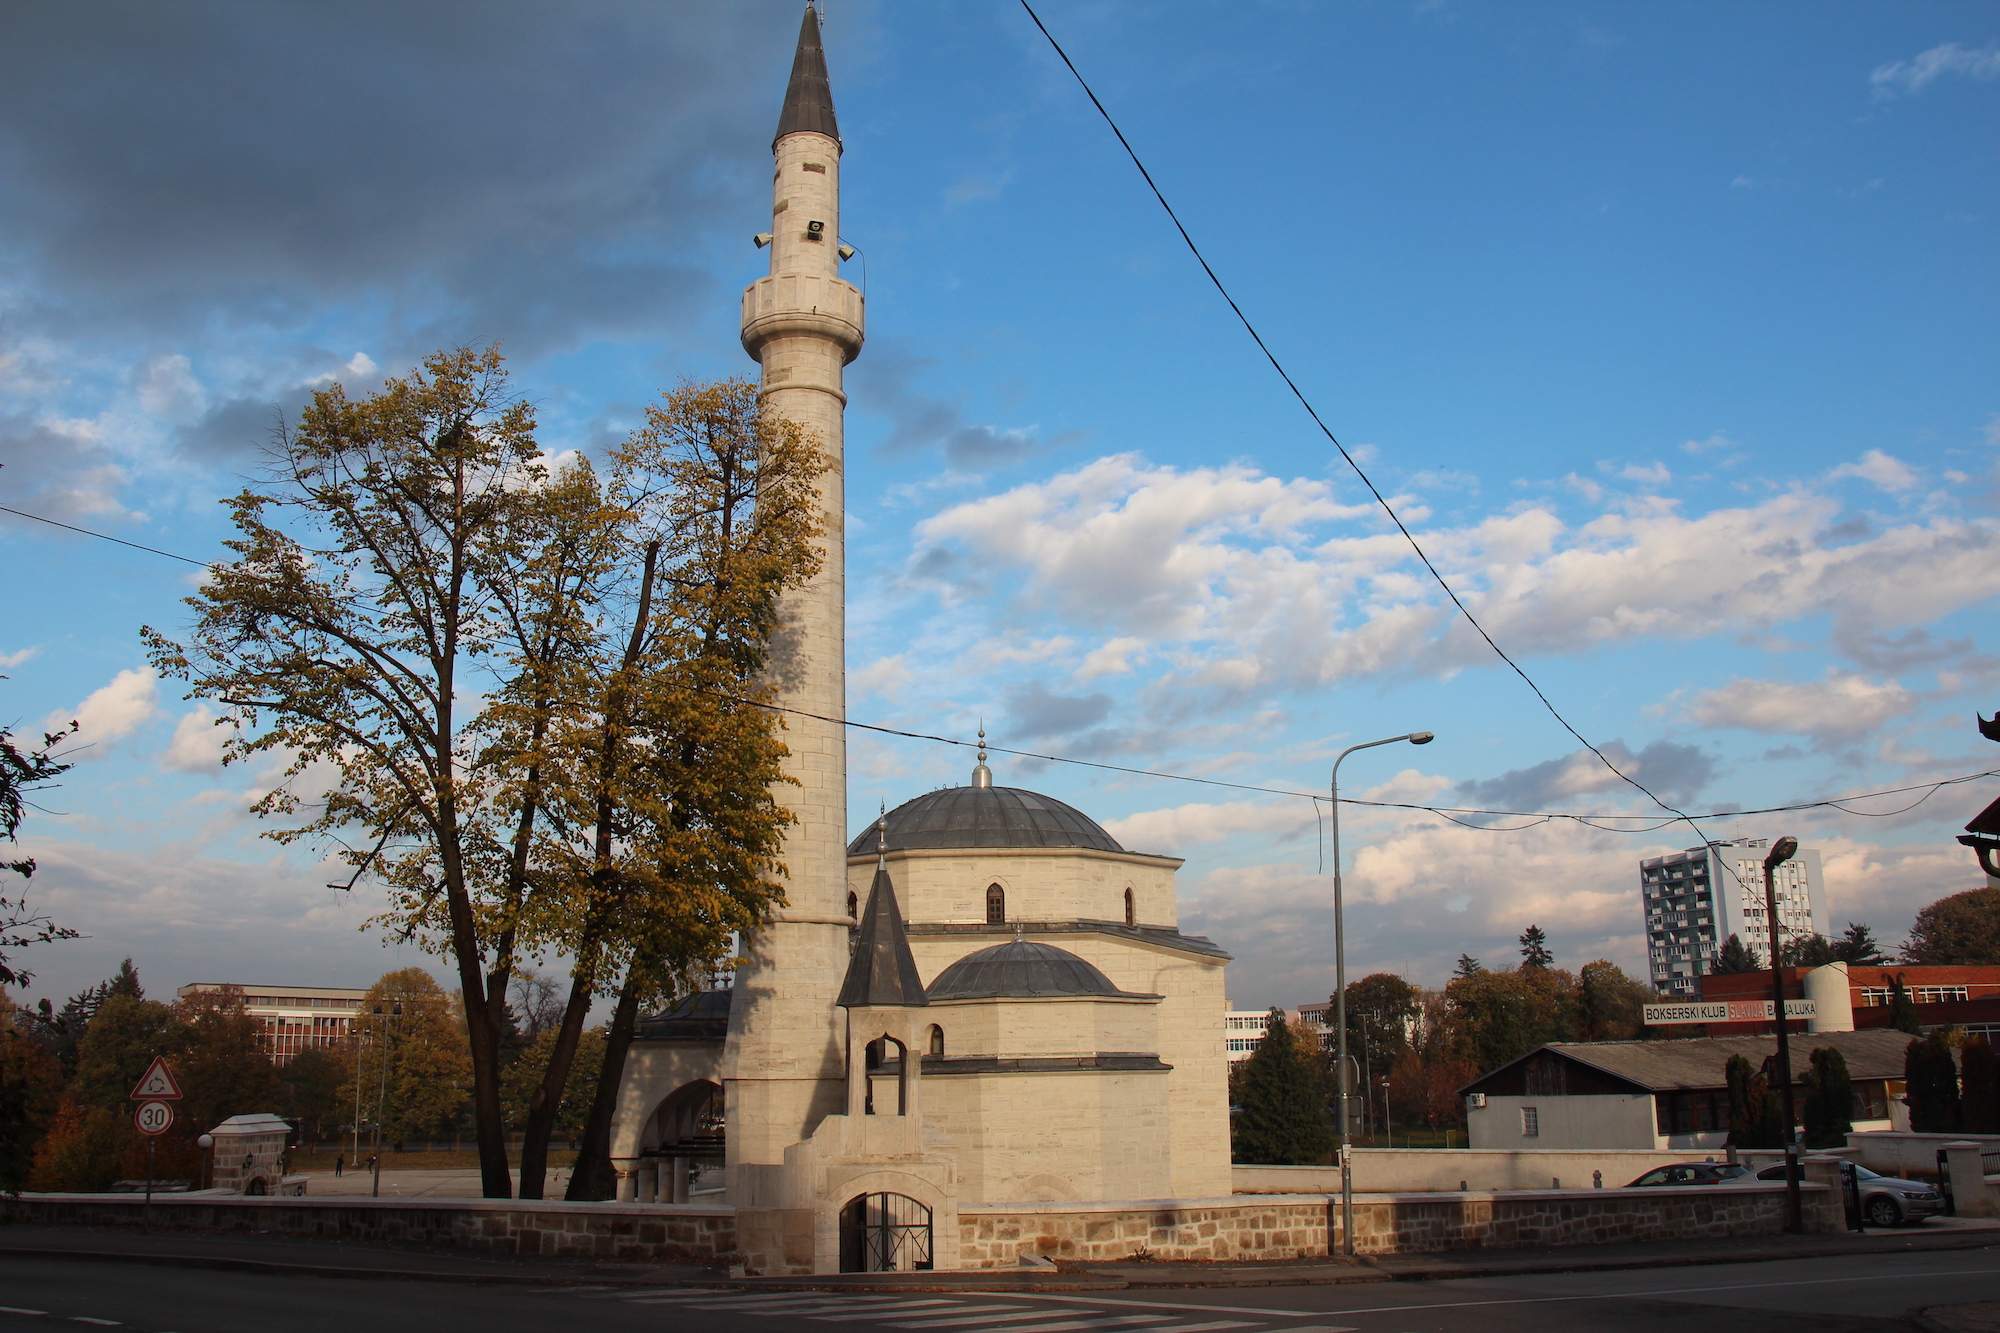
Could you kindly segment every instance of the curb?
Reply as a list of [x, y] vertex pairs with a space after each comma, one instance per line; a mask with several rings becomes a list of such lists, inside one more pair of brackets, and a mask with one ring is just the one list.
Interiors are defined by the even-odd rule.
[[578, 1286], [623, 1286], [651, 1288], [678, 1286], [722, 1287], [729, 1284], [722, 1278], [649, 1277], [563, 1271], [536, 1274], [337, 1266], [332, 1264], [251, 1259], [232, 1256], [136, 1251], [57, 1249], [0, 1245], [0, 1259], [15, 1257], [55, 1261], [110, 1262], [252, 1273], [270, 1276], [316, 1277], [366, 1281], [395, 1280], [421, 1282], [549, 1287]]

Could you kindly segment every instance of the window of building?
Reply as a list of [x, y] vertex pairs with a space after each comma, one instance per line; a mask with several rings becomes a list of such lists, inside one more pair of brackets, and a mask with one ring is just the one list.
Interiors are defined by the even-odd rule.
[[1521, 1133], [1523, 1137], [1539, 1137], [1538, 1107], [1524, 1106], [1521, 1110]]
[[1921, 986], [1914, 989], [1914, 997], [1917, 1002], [1924, 1003], [1960, 1002], [1969, 999], [1968, 987], [1963, 985], [1954, 986]]
[[930, 1027], [929, 1032], [928, 1055], [934, 1058], [942, 1058], [945, 1052], [944, 1035], [941, 1026], [935, 1024]]
[[847, 916], [858, 920], [858, 900], [856, 892], [850, 891], [846, 898]]
[[1863, 1007], [1881, 1007], [1889, 1005], [1892, 999], [1892, 991], [1886, 987], [1864, 987], [1859, 991], [1860, 1003]]
[[1136, 913], [1134, 893], [1131, 888], [1127, 887], [1124, 892], [1124, 922], [1129, 927], [1136, 926]]
[[1004, 891], [1000, 885], [996, 883], [989, 885], [986, 894], [986, 924], [1004, 924], [1006, 918], [1005, 914]]

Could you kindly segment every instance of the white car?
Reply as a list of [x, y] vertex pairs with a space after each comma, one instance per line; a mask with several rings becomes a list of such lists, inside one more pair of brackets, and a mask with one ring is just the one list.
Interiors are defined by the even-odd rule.
[[[1923, 1182], [1884, 1176], [1856, 1163], [1853, 1168], [1858, 1179], [1863, 1219], [1871, 1226], [1887, 1227], [1916, 1222], [1945, 1211], [1943, 1196], [1936, 1187]], [[1753, 1177], [1739, 1177], [1739, 1183], [1758, 1182], [1783, 1182], [1786, 1177], [1784, 1163], [1776, 1163], [1759, 1169]]]

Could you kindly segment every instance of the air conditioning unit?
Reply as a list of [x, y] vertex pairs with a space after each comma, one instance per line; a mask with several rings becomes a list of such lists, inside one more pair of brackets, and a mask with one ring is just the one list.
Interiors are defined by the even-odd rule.
[[1468, 1109], [1477, 1110], [1486, 1108], [1487, 1102], [1487, 1095], [1481, 1091], [1467, 1094], [1467, 1101]]

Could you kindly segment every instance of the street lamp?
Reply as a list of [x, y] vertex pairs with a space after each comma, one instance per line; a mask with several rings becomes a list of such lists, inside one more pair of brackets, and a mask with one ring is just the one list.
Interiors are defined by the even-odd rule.
[[1339, 1099], [1340, 1169], [1342, 1204], [1342, 1250], [1347, 1256], [1353, 1255], [1349, 1088], [1345, 987], [1343, 898], [1340, 863], [1338, 773], [1341, 762], [1355, 751], [1396, 743], [1428, 744], [1435, 738], [1431, 731], [1417, 731], [1347, 747], [1337, 756], [1331, 769], [1330, 792], [1336, 970], [1336, 989], [1337, 1069], [1339, 1073]]
[[1783, 836], [1773, 844], [1763, 862], [1763, 874], [1771, 971], [1772, 993], [1777, 1034], [1776, 1061], [1782, 1096], [1787, 1188], [1786, 1230], [1795, 1234], [1802, 1229], [1798, 1147], [1794, 1132], [1794, 1102], [1781, 964], [1781, 943], [1774, 870], [1797, 854], [1798, 842], [1794, 836]]

